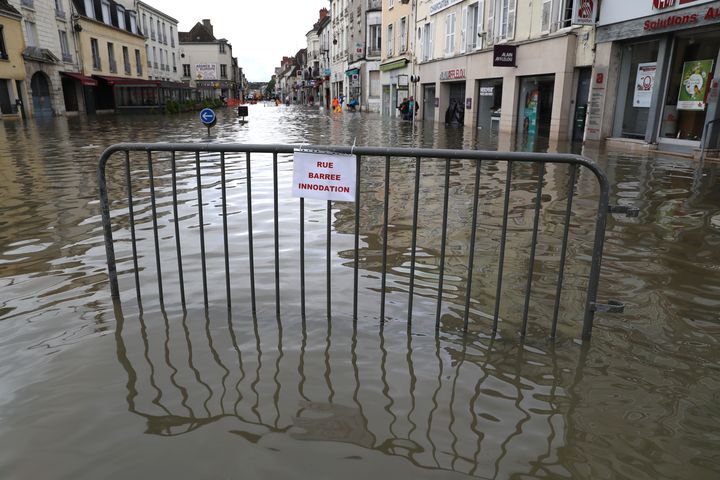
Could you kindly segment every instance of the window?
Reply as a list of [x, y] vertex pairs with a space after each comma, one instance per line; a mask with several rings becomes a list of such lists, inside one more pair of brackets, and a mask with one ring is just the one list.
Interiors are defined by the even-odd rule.
[[541, 32], [546, 33], [550, 32], [551, 26], [552, 5], [553, 1], [551, 0], [543, 0], [542, 4], [541, 19]]
[[142, 22], [143, 34], [146, 36], [148, 36], [149, 31], [148, 33], [147, 17], [145, 13], [143, 13], [142, 18]]
[[103, 0], [101, 4], [102, 20], [104, 23], [110, 25], [111, 23], [110, 5], [109, 1], [105, 0]]
[[389, 8], [392, 8], [394, 5], [394, 0], [389, 0]]
[[135, 34], [138, 34], [137, 21], [137, 14], [134, 12], [129, 12], [130, 26], [130, 31]]
[[8, 59], [8, 55], [6, 50], [5, 41], [4, 43], [3, 25], [0, 24], [0, 59], [6, 60]]
[[152, 17], [150, 17], [150, 35], [152, 40], [155, 40], [155, 25]]
[[483, 2], [482, 0], [477, 3], [467, 6], [467, 15], [464, 15], [464, 21], [463, 32], [465, 32], [465, 38], [463, 43], [464, 47], [463, 51], [471, 51], [477, 48], [482, 48], [482, 43], [480, 38], [483, 28]]
[[176, 55], [173, 51], [172, 56], [172, 62], [173, 72], [177, 72], [176, 61]]
[[422, 60], [425, 61], [431, 60], [433, 57], [432, 53], [433, 45], [433, 40], [432, 23], [425, 23], [422, 28]]
[[559, 20], [558, 22], [559, 28], [563, 28], [571, 26], [573, 13], [573, 0], [561, 0], [561, 6], [559, 14]]
[[407, 17], [402, 17], [400, 21], [399, 40], [399, 53], [403, 53], [406, 51], [407, 43]]
[[388, 58], [393, 56], [394, 42], [394, 38], [393, 25], [389, 24], [387, 28], [387, 36], [386, 55]]
[[373, 56], [380, 56], [381, 52], [381, 25], [379, 24], [369, 25], [369, 46], [368, 55]]
[[131, 73], [131, 67], [128, 47], [124, 46], [122, 47], [123, 53], [124, 70], [126, 75], [130, 75]]
[[490, 0], [488, 24], [494, 42], [509, 40], [514, 38], [515, 28], [515, 13], [517, 0]]
[[157, 48], [155, 47], [154, 46], [152, 51], [153, 53], [152, 58], [153, 56], [153, 66], [154, 68], [158, 68], [158, 63]]
[[221, 53], [225, 53], [225, 43], [221, 42], [219, 45], [219, 52]]
[[55, 4], [56, 16], [60, 17], [61, 18], [65, 18], [65, 14], [63, 6], [62, 0], [55, 0]]
[[25, 25], [26, 37], [27, 45], [31, 47], [39, 47], [38, 43], [36, 26], [34, 22], [32, 22], [25, 20]]
[[186, 77], [190, 77], [190, 65], [188, 64], [183, 64], [183, 76]]
[[96, 17], [94, 9], [94, 4], [93, 0], [84, 0], [85, 15], [90, 18], [91, 18], [95, 19]]
[[171, 47], [175, 47], [174, 31], [173, 26], [170, 26], [170, 37]]
[[139, 49], [135, 49], [135, 58], [137, 75], [140, 76], [142, 75], [142, 68], [141, 53]]
[[94, 38], [91, 38], [91, 46], [93, 65], [94, 70], [101, 70], [101, 60], [100, 56], [98, 40]]
[[109, 68], [111, 73], [115, 73], [117, 72], [117, 68], [115, 60], [114, 49], [114, 44], [109, 42], [108, 41], [107, 46], [109, 64]]
[[69, 46], [67, 32], [63, 30], [59, 30], [59, 36], [63, 62], [72, 62], [72, 57]]
[[456, 13], [451, 13], [446, 16], [445, 23], [445, 54], [448, 55], [454, 52], [455, 35], [456, 23]]
[[157, 40], [158, 42], [162, 42], [162, 38], [161, 35], [162, 35], [160, 26], [161, 24], [161, 23], [159, 19], [156, 20]]
[[147, 44], [145, 47], [146, 51], [146, 56], [148, 69], [149, 68], [153, 67], [152, 66], [149, 47]]
[[227, 65], [225, 64], [221, 64], [220, 67], [220, 74], [221, 78], [227, 78]]
[[127, 30], [125, 15], [125, 11], [124, 7], [118, 5], [117, 10], [117, 16], [118, 26], [120, 29]]
[[167, 34], [166, 25], [163, 21], [162, 28], [163, 38], [163, 42], [166, 46], [167, 44]]

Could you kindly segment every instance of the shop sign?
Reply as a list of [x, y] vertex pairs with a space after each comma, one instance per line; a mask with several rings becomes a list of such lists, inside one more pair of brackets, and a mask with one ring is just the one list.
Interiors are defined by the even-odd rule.
[[430, 7], [430, 12], [429, 12], [431, 16], [436, 14], [452, 6], [462, 2], [464, 0], [440, 0], [433, 3]]
[[[657, 10], [667, 9], [672, 7], [676, 5], [676, 0], [652, 0], [653, 8]], [[694, 2], [695, 0], [678, 0], [677, 4], [682, 5]]]
[[461, 80], [466, 78], [466, 74], [465, 69], [453, 69], [446, 71], [442, 71], [440, 74], [440, 81]]
[[217, 80], [217, 64], [195, 64], [196, 78], [198, 80]]
[[494, 94], [494, 87], [480, 87], [480, 90], [479, 95], [482, 97], [492, 97]]
[[597, 5], [600, 0], [574, 0], [572, 23], [574, 25], [594, 25], [597, 17]]
[[607, 74], [606, 70], [596, 72], [595, 81], [592, 85], [588, 107], [588, 113], [586, 123], [585, 140], [601, 140], [601, 127], [603, 120], [603, 115], [605, 102], [606, 90], [604, 81]]
[[677, 106], [678, 110], [704, 110], [706, 105], [705, 100], [709, 82], [713, 67], [714, 60], [702, 60], [696, 61], [684, 62], [682, 76]]
[[354, 155], [343, 155], [326, 152], [322, 152], [302, 150], [295, 150], [293, 158], [293, 186], [292, 193], [294, 198], [309, 198], [323, 200], [344, 201], [355, 202], [356, 166], [356, 159]]
[[472, 98], [466, 98], [466, 103], [465, 107], [467, 110], [471, 110], [472, 108]]
[[493, 66], [498, 67], [516, 67], [516, 59], [517, 47], [513, 45], [495, 45], [493, 48]]
[[640, 108], [649, 108], [651, 104], [651, 99], [654, 87], [656, 71], [657, 69], [657, 62], [651, 62], [647, 63], [640, 63], [637, 70], [634, 95], [633, 103], [633, 107]]

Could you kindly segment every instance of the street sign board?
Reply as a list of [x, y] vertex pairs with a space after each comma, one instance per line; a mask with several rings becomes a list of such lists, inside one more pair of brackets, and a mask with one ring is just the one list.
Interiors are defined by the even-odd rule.
[[209, 108], [204, 108], [200, 113], [200, 117], [201, 121], [205, 126], [209, 128], [215, 125], [217, 120], [215, 112]]

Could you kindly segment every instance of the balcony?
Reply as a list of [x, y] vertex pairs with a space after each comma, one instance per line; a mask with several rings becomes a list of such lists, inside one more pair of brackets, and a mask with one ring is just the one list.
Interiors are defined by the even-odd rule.
[[117, 73], [117, 66], [115, 61], [114, 60], [110, 60], [109, 63], [109, 69], [111, 73]]
[[142, 66], [140, 65], [138, 65], [137, 72], [137, 76], [142, 76], [143, 74]]
[[124, 66], [124, 70], [126, 75], [131, 75], [131, 67], [129, 63], [125, 63]]
[[155, 34], [154, 32], [151, 32], [150, 38], [154, 41], [156, 39]]

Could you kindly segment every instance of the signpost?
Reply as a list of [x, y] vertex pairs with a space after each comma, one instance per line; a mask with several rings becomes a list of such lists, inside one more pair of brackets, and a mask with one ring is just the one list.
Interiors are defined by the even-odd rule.
[[210, 131], [211, 127], [215, 126], [217, 119], [215, 112], [209, 108], [204, 108], [200, 113], [200, 119], [203, 124], [207, 127], [208, 131], [208, 136], [210, 136]]

